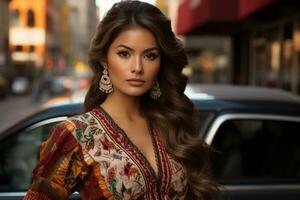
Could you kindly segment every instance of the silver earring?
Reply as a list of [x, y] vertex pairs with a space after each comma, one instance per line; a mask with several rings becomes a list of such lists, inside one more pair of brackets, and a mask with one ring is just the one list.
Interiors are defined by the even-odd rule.
[[100, 91], [101, 91], [107, 94], [112, 92], [113, 90], [113, 88], [110, 78], [109, 79], [107, 68], [104, 67], [103, 73], [101, 77], [101, 79], [99, 83], [99, 87]]
[[156, 80], [150, 92], [150, 97], [155, 100], [156, 100], [160, 97], [162, 93], [161, 90], [157, 81]]

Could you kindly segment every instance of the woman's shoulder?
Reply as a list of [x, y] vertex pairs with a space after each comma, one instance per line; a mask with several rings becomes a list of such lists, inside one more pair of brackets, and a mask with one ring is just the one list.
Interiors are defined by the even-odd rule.
[[103, 122], [102, 124], [101, 119], [97, 119], [92, 112], [94, 111], [90, 111], [85, 113], [72, 116], [65, 119], [57, 124], [53, 126], [51, 132], [53, 133], [57, 132], [60, 134], [66, 133], [70, 134], [70, 133], [78, 140], [79, 140], [85, 135], [92, 135], [96, 134], [97, 135], [104, 134], [105, 132], [103, 126], [104, 128]]
[[95, 117], [94, 111], [90, 111], [85, 113], [69, 117], [60, 123], [59, 122], [58, 126], [63, 127], [66, 129], [67, 129], [72, 132], [76, 132], [80, 131], [84, 133], [87, 132], [92, 133], [100, 129], [102, 130], [103, 129], [103, 125], [101, 121]]
[[64, 129], [66, 129], [74, 136], [76, 140], [80, 143], [87, 138], [96, 137], [100, 137], [106, 134], [104, 124], [96, 115], [94, 110], [88, 112], [70, 117], [69, 117], [57, 125], [58, 126]]
[[85, 113], [81, 114], [70, 117], [69, 117], [62, 123], [68, 124], [72, 124], [75, 130], [76, 129], [86, 129], [88, 127], [93, 125], [95, 120], [94, 119], [90, 111]]
[[67, 129], [70, 134], [75, 138], [76, 143], [79, 144], [80, 148], [83, 150], [84, 160], [89, 164], [93, 162], [93, 158], [89, 155], [93, 155], [93, 151], [95, 150], [95, 141], [98, 141], [100, 138], [105, 137], [106, 133], [105, 129], [103, 127], [101, 120], [96, 117], [94, 111], [90, 111], [83, 114], [76, 115], [68, 118], [61, 122], [61, 123], [57, 125], [64, 128], [62, 129]]

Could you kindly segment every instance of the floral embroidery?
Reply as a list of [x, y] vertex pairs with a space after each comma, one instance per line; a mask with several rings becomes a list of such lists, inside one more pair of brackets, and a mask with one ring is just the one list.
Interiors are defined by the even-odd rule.
[[56, 199], [66, 199], [70, 193], [77, 189], [80, 193], [82, 199], [102, 199], [115, 200], [128, 199], [143, 200], [141, 199], [156, 200], [160, 199], [169, 200], [184, 199], [187, 189], [187, 185], [186, 174], [183, 167], [180, 162], [171, 155], [166, 152], [165, 148], [156, 131], [151, 131], [151, 137], [155, 152], [158, 169], [158, 175], [155, 174], [149, 163], [139, 150], [129, 139], [126, 135], [112, 120], [107, 114], [98, 110], [94, 110], [85, 114], [73, 117], [57, 125], [52, 131], [51, 136], [46, 142], [41, 145], [41, 161], [33, 172], [34, 176], [33, 183], [24, 199], [40, 199], [45, 197], [45, 200]]
[[83, 136], [83, 134], [81, 130], [82, 129], [77, 128], [76, 131], [76, 137], [78, 140], [82, 140]]
[[141, 154], [141, 153], [116, 126], [106, 114], [96, 109], [88, 113], [70, 118], [68, 122], [74, 126], [72, 133], [82, 148], [84, 159], [88, 164], [93, 166], [94, 172], [98, 180], [98, 184], [101, 189], [104, 196], [109, 199], [173, 199], [184, 199], [186, 184], [185, 173], [180, 163], [167, 154], [158, 134], [154, 130], [152, 138], [155, 147], [157, 163], [159, 163], [159, 173], [158, 177], [153, 173], [153, 169], [148, 165], [150, 165]]
[[103, 176], [101, 175], [99, 165], [97, 162], [96, 164], [94, 164], [93, 168], [95, 172], [96, 177], [98, 178], [98, 184], [102, 191], [105, 198], [112, 200], [115, 199], [112, 195], [108, 189], [106, 185], [106, 183]]

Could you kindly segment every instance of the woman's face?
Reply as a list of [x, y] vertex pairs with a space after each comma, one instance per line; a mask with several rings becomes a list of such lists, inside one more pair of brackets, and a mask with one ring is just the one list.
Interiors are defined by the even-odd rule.
[[160, 68], [160, 56], [158, 46], [156, 42], [155, 38], [151, 32], [146, 29], [139, 26], [130, 26], [122, 31], [110, 46], [108, 52], [107, 57], [108, 73], [113, 85], [114, 92], [110, 94], [112, 95], [115, 93], [121, 93], [130, 96], [141, 96], [146, 92], [151, 89], [156, 79], [156, 76]]

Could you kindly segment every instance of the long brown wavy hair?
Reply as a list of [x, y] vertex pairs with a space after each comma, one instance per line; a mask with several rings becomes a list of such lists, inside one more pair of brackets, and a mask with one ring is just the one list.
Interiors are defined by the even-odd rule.
[[154, 127], [160, 134], [166, 146], [167, 151], [181, 161], [187, 172], [188, 188], [186, 199], [217, 199], [219, 192], [216, 184], [210, 178], [210, 148], [199, 138], [196, 126], [196, 112], [192, 103], [184, 93], [187, 82], [187, 78], [182, 73], [182, 68], [188, 64], [186, 53], [182, 44], [175, 36], [172, 30], [170, 21], [159, 9], [152, 5], [147, 3], [136, 1], [123, 1], [113, 5], [104, 18], [99, 24], [95, 35], [92, 41], [89, 53], [89, 64], [94, 73], [90, 87], [85, 99], [84, 106], [85, 112], [89, 111], [98, 106], [106, 99], [107, 95], [99, 90], [99, 83], [103, 68], [100, 62], [105, 62], [109, 47], [116, 37], [127, 27], [131, 25], [136, 25], [147, 29], [153, 33], [160, 49], [161, 57], [161, 64], [157, 79], [161, 88], [162, 94], [158, 100], [154, 100], [149, 97], [149, 92], [145, 93], [141, 98], [141, 110]]

